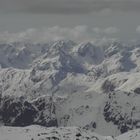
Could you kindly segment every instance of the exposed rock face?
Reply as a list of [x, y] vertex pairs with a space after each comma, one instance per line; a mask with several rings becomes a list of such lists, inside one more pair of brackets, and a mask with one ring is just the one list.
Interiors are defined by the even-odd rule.
[[52, 97], [47, 97], [49, 98], [40, 98], [37, 100], [33, 102], [33, 103], [38, 110], [38, 114], [37, 114], [38, 116], [35, 121], [35, 123], [39, 124], [40, 125], [46, 126], [47, 127], [58, 126], [56, 115], [56, 106], [52, 99], [50, 98]]
[[52, 103], [45, 101], [47, 100], [41, 99], [36, 100], [38, 101], [33, 102], [29, 102], [24, 99], [16, 97], [14, 97], [6, 96], [1, 99], [0, 115], [2, 120], [5, 125], [12, 126], [27, 126], [33, 124], [38, 124], [49, 127], [56, 126], [58, 125], [57, 122], [55, 115], [55, 105]]
[[[136, 98], [140, 98], [140, 97], [136, 95], [133, 93], [124, 92], [116, 91], [117, 92], [110, 93], [108, 96], [109, 100], [107, 101], [105, 106], [104, 109], [104, 116], [106, 121], [109, 122], [113, 122], [118, 128], [121, 132], [122, 133], [124, 133], [128, 131], [139, 127], [140, 118], [138, 116], [140, 115], [139, 108], [140, 108], [139, 104], [136, 103]], [[130, 99], [134, 96], [133, 101], [130, 102]], [[121, 93], [121, 97], [120, 95]], [[120, 99], [121, 98], [123, 99]]]

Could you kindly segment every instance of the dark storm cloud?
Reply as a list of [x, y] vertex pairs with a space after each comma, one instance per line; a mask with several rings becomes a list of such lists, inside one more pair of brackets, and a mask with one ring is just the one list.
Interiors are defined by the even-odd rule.
[[7, 12], [16, 12], [31, 13], [35, 14], [38, 13], [44, 14], [48, 13], [57, 14], [55, 13], [62, 14], [83, 14], [101, 11], [101, 10], [108, 9], [119, 11], [129, 11], [140, 12], [140, 0], [0, 0], [0, 11]]

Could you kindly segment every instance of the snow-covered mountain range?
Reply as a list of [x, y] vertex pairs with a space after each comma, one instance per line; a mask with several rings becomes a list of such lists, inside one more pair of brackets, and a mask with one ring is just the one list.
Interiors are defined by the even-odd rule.
[[[38, 125], [49, 127], [62, 127], [60, 128], [42, 128], [43, 129], [47, 129], [48, 133], [54, 131], [63, 131], [64, 127], [66, 130], [62, 133], [69, 133], [70, 136], [73, 130], [82, 131], [82, 133], [93, 132], [106, 136], [115, 136], [116, 140], [121, 140], [125, 134], [119, 137], [116, 136], [128, 131], [140, 128], [140, 50], [140, 45], [127, 45], [117, 42], [111, 42], [100, 45], [101, 44], [94, 44], [90, 42], [78, 43], [68, 40], [61, 40], [45, 43], [28, 43], [22, 42], [4, 43], [0, 43], [0, 121], [2, 126], [0, 132], [3, 131], [7, 134], [8, 128], [11, 131], [16, 131], [16, 128], [6, 127], [3, 125], [10, 126], [15, 126], [22, 127], [20, 126]], [[97, 140], [111, 140], [111, 137], [105, 138], [97, 138]], [[138, 130], [129, 132], [134, 134], [140, 131]], [[33, 131], [31, 126], [29, 129], [29, 133]], [[27, 130], [22, 128], [18, 131]], [[137, 138], [131, 140], [138, 140], [140, 137]], [[128, 137], [132, 135], [131, 134], [126, 136]]]

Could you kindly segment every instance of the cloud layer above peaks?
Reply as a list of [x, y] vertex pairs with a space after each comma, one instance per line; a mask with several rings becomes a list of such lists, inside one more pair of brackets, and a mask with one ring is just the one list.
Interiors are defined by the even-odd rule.
[[[101, 30], [103, 29], [95, 28], [101, 31], [98, 33], [93, 30], [91, 30], [85, 25], [80, 25], [73, 28], [64, 28], [57, 26], [51, 27], [51, 28], [33, 29], [29, 29], [25, 31], [16, 33], [2, 32], [0, 34], [0, 41], [8, 42], [21, 41], [25, 41], [42, 42], [53, 41], [57, 40], [61, 40], [66, 39], [76, 41], [95, 41], [98, 39], [105, 38], [103, 39], [107, 38], [103, 36], [101, 38], [100, 33], [105, 33], [105, 35], [109, 34], [110, 35], [117, 33], [117, 28], [113, 27], [109, 27], [105, 29]], [[109, 39], [113, 39], [115, 38], [111, 38]]]

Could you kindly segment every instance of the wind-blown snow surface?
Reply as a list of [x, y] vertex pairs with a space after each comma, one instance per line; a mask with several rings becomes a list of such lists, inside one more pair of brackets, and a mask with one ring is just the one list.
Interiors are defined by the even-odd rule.
[[64, 127], [56, 128], [54, 127], [48, 128], [35, 125], [31, 125], [33, 126], [23, 127], [0, 127], [0, 140], [15, 140], [18, 138], [21, 140], [139, 140], [140, 138], [140, 130], [137, 130], [126, 133], [117, 137], [109, 136], [101, 136], [95, 133], [90, 131], [86, 131], [76, 127]]
[[[110, 135], [117, 136], [123, 133], [140, 127], [140, 49], [140, 45], [126, 45], [116, 42], [107, 43], [103, 45], [93, 44], [89, 42], [77, 44], [77, 43], [67, 40], [59, 40], [61, 41], [49, 42], [45, 44], [37, 43], [39, 44], [20, 42], [6, 43], [0, 44], [0, 119], [1, 125], [12, 126], [19, 126], [17, 127], [32, 125], [34, 124], [49, 127], [80, 127], [84, 131], [93, 131], [99, 134], [107, 136]], [[71, 132], [74, 128], [70, 128]], [[0, 128], [5, 130], [5, 127]]]
[[18, 138], [20, 138], [20, 140], [91, 140], [114, 140], [110, 137], [103, 137], [89, 131], [84, 131], [79, 128], [74, 127], [70, 127], [64, 128], [65, 127], [55, 128], [46, 128], [38, 126], [32, 126], [28, 127], [25, 127], [21, 128], [15, 127], [17, 128], [5, 127], [1, 127], [0, 130], [0, 139], [3, 140], [14, 140]]

